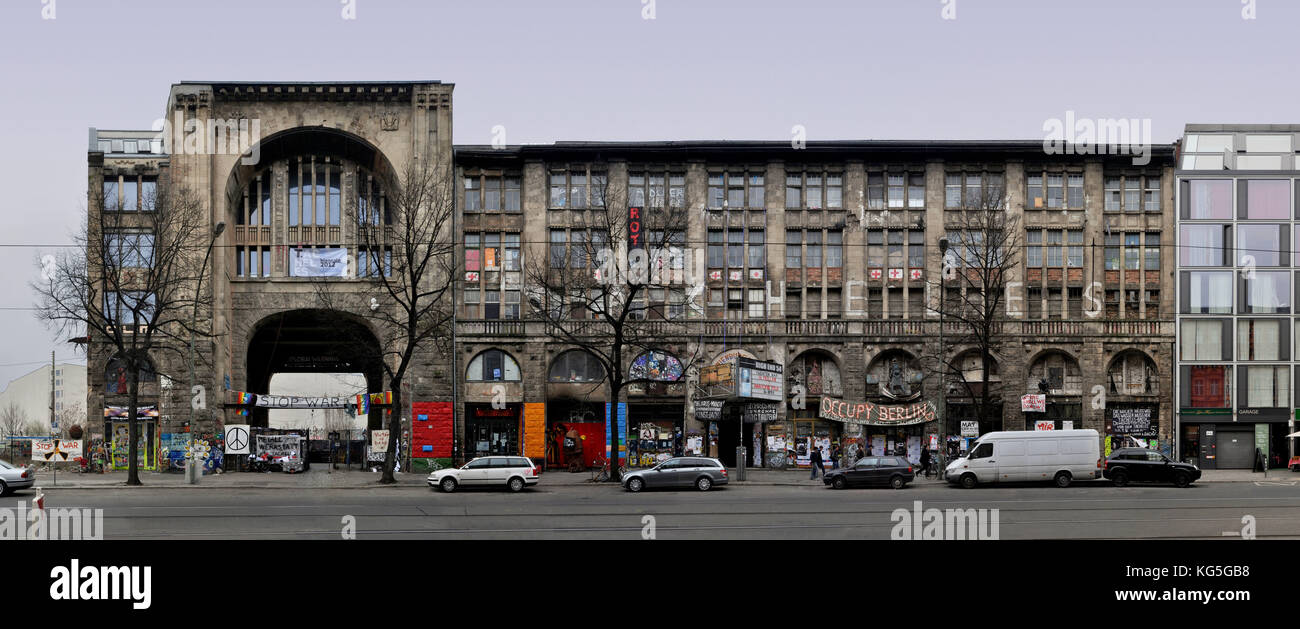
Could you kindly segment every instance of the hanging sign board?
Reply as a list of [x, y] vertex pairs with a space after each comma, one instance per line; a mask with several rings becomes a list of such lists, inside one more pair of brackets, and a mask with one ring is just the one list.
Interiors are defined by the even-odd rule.
[[347, 250], [343, 248], [327, 248], [313, 249], [295, 248], [290, 251], [291, 277], [347, 277]]

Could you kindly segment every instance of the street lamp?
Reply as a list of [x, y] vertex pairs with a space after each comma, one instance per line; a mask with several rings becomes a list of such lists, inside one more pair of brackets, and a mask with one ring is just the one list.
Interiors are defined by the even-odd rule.
[[938, 475], [941, 480], [946, 470], [947, 437], [946, 400], [947, 391], [946, 384], [947, 365], [944, 344], [944, 319], [945, 297], [944, 272], [947, 263], [946, 254], [949, 247], [949, 241], [946, 236], [941, 236], [938, 242], [939, 249], [941, 254], [941, 264], [939, 280], [939, 333], [938, 338], [939, 344], [938, 353], [940, 365], [939, 390], [938, 394], [939, 402], [939, 447], [939, 466]]
[[[202, 276], [206, 273], [208, 260], [216, 241], [224, 231], [227, 224], [223, 221], [217, 223], [214, 228], [196, 281], [196, 288], [188, 351], [188, 369], [190, 384], [190, 391], [193, 392], [195, 381], [195, 332], [197, 325], [197, 317], [198, 301], [201, 295]], [[191, 401], [189, 416], [189, 451], [186, 471], [187, 479], [190, 484], [198, 484], [202, 473], [202, 465], [197, 465], [198, 459], [195, 449], [195, 432], [194, 405]]]

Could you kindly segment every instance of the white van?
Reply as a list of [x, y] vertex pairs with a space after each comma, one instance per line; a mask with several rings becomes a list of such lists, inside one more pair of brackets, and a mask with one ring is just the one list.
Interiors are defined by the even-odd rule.
[[973, 443], [967, 456], [954, 461], [945, 469], [948, 482], [971, 488], [983, 483], [1051, 481], [1060, 487], [1067, 487], [1074, 479], [1095, 479], [1101, 477], [1102, 465], [1099, 433], [1094, 430], [1063, 430], [1059, 431], [1007, 431], [986, 433]]

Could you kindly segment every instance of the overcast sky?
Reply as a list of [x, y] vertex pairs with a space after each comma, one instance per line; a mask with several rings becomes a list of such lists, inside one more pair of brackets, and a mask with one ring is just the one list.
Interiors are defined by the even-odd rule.
[[1171, 142], [1188, 122], [1297, 123], [1300, 86], [1295, 79], [1300, 3], [1285, 0], [1118, 0], [659, 0], [565, 0], [446, 2], [426, 0], [7, 0], [0, 4], [0, 69], [5, 93], [0, 98], [0, 178], [4, 192], [0, 233], [0, 382], [47, 363], [53, 347], [61, 360], [78, 357], [63, 339], [55, 339], [33, 316], [31, 290], [41, 248], [63, 244], [84, 216], [88, 127], [144, 129], [163, 114], [169, 85], [183, 80], [328, 81], [353, 80], [438, 80], [455, 83], [455, 142], [490, 144], [494, 125], [504, 125], [509, 144], [572, 140], [789, 139], [793, 125], [804, 125], [808, 139], [1042, 139], [1044, 121], [1075, 115], [1095, 119], [1151, 119], [1154, 142]]

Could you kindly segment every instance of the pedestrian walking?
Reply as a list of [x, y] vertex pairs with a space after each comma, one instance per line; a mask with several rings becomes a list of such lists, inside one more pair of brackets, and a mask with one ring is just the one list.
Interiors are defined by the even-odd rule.
[[810, 456], [810, 462], [811, 472], [810, 481], [817, 478], [819, 468], [823, 477], [826, 476], [820, 449], [814, 445], [811, 449]]
[[833, 447], [832, 456], [832, 470], [835, 470], [839, 468], [839, 462], [842, 456], [842, 452], [839, 446], [837, 445]]
[[931, 456], [929, 448], [922, 448], [920, 459], [922, 470], [926, 478], [930, 478], [931, 468]]

